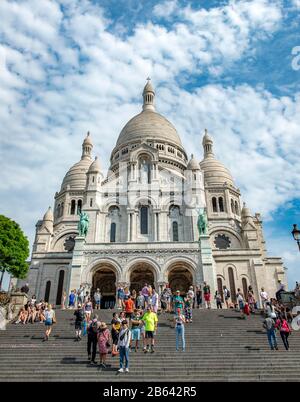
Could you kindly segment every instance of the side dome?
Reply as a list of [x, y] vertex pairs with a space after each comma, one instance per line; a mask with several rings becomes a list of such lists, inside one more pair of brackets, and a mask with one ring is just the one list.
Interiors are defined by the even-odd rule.
[[200, 170], [200, 165], [198, 161], [196, 159], [192, 153], [191, 158], [187, 166], [187, 169], [190, 170]]
[[147, 139], [155, 140], [169, 143], [170, 144], [176, 145], [182, 149], [182, 144], [179, 136], [174, 126], [164, 117], [158, 113], [151, 110], [143, 110], [141, 113], [133, 117], [124, 127], [121, 131], [117, 141], [116, 147], [127, 144], [134, 141], [139, 141]]
[[88, 171], [93, 161], [92, 162], [91, 154], [93, 146], [89, 131], [86, 137], [83, 142], [82, 147], [82, 153], [81, 160], [73, 165], [66, 174], [64, 178], [62, 183], [61, 190], [62, 191], [66, 190], [68, 186], [72, 189], [80, 190], [84, 190], [86, 185], [87, 178], [86, 174]]
[[213, 153], [213, 142], [212, 138], [208, 134], [206, 129], [202, 144], [204, 149], [204, 159], [200, 162], [200, 166], [204, 173], [204, 182], [210, 185], [223, 185], [225, 182], [230, 185], [234, 187], [234, 181], [232, 176], [228, 169], [219, 161], [215, 157]]
[[87, 179], [86, 174], [88, 172], [89, 168], [92, 163], [92, 159], [82, 159], [71, 167], [65, 176], [62, 183], [61, 190], [66, 190], [67, 186], [69, 185], [71, 189], [79, 189], [83, 190], [85, 188]]

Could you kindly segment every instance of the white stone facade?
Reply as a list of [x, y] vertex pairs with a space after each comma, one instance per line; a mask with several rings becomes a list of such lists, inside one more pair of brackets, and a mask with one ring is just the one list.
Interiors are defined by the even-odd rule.
[[[169, 121], [155, 111], [154, 103], [155, 93], [149, 80], [143, 91], [143, 111], [128, 122], [121, 132], [111, 155], [111, 167], [105, 178], [97, 157], [93, 162], [91, 157], [93, 145], [89, 133], [83, 142], [81, 160], [66, 173], [60, 191], [55, 194], [54, 214], [50, 207], [42, 221], [38, 221], [28, 281], [32, 292], [40, 299], [46, 299], [55, 304], [60, 304], [62, 292], [77, 288], [83, 283], [91, 289], [99, 287], [107, 300], [114, 298], [117, 284], [121, 283], [137, 290], [146, 282], [151, 283], [160, 291], [168, 282], [175, 291], [178, 287], [184, 292], [190, 284], [199, 285], [205, 281], [210, 284], [212, 292], [226, 284], [234, 295], [237, 288], [246, 289], [251, 283], [258, 301], [260, 288], [264, 287], [271, 295], [275, 294], [278, 279], [286, 283], [285, 272], [280, 258], [267, 258], [259, 213], [253, 217], [247, 207], [240, 207], [240, 192], [235, 186], [231, 173], [214, 157], [212, 140], [206, 132], [203, 138], [204, 159], [199, 164], [192, 155], [189, 161], [176, 130]], [[79, 210], [83, 210], [89, 215], [89, 229], [86, 238], [79, 237], [77, 227]], [[198, 215], [206, 209], [208, 218], [208, 235], [199, 237], [197, 226]]]

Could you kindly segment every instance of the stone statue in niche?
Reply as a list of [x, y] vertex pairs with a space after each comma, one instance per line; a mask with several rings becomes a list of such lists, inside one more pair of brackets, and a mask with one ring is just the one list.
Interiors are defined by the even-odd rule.
[[149, 182], [149, 172], [150, 174], [149, 168], [149, 164], [144, 158], [141, 163], [140, 170], [140, 180], [142, 184], [148, 184]]

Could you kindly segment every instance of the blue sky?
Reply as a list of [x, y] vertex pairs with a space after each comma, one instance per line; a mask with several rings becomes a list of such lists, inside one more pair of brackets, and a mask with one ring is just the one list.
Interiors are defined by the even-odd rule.
[[242, 197], [254, 212], [262, 212], [269, 255], [282, 256], [288, 269], [290, 285], [299, 280], [298, 263], [300, 255], [290, 233], [293, 223], [299, 223], [300, 125], [300, 64], [295, 47], [300, 46], [299, 23], [300, 0], [199, 1], [107, 0], [96, 1], [80, 0], [39, 0], [13, 1], [1, 0], [0, 5], [1, 24], [0, 29], [0, 124], [1, 212], [19, 222], [32, 243], [36, 222], [53, 202], [54, 193], [59, 190], [64, 174], [79, 158], [82, 139], [87, 131], [91, 132], [95, 144], [94, 151], [99, 157], [104, 168], [108, 168], [108, 158], [122, 127], [141, 108], [141, 92], [147, 76], [151, 76], [157, 92], [157, 109], [174, 123], [178, 130], [188, 153], [194, 153], [198, 159], [202, 158], [201, 136], [206, 127], [214, 138], [216, 154], [230, 170], [242, 192]]

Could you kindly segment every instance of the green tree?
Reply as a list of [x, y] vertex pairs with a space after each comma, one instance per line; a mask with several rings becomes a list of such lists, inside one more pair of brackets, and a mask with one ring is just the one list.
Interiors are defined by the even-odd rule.
[[7, 272], [13, 276], [20, 279], [24, 279], [27, 275], [29, 267], [28, 263], [26, 261], [29, 255], [29, 242], [18, 224], [12, 220], [0, 214], [0, 272], [1, 270], [0, 288], [1, 290], [4, 272]]

